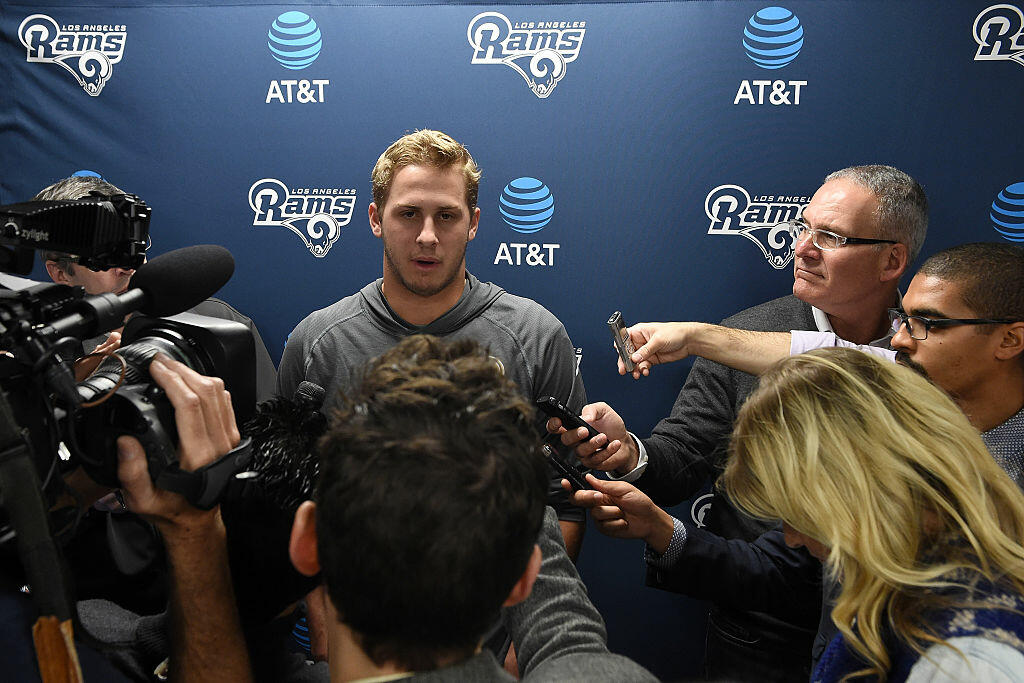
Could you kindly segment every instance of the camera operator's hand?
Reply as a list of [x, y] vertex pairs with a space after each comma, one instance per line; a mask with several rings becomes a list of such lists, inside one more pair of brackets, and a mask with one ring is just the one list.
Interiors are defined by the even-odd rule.
[[[170, 673], [173, 681], [250, 681], [251, 673], [245, 644], [241, 631], [228, 564], [225, 529], [218, 506], [207, 512], [194, 508], [182, 495], [154, 488], [142, 446], [136, 438], [124, 436], [118, 439], [118, 473], [128, 509], [145, 517], [156, 525], [164, 540], [171, 572], [171, 597], [169, 608], [172, 647]], [[202, 376], [161, 354], [150, 363], [149, 372], [156, 383], [163, 389], [174, 408], [179, 441], [179, 464], [183, 470], [191, 471], [212, 462], [235, 447], [240, 440], [229, 396], [221, 379]]]
[[107, 338], [86, 356], [74, 362], [74, 367], [75, 381], [82, 381], [91, 375], [102, 361], [106, 355], [115, 352], [120, 348], [121, 334], [121, 330], [114, 330], [108, 334]]
[[[235, 447], [240, 439], [228, 393], [220, 378], [202, 376], [189, 368], [160, 354], [151, 362], [149, 370], [154, 380], [165, 392], [175, 410], [175, 420], [179, 438], [179, 464], [184, 471], [192, 471], [212, 462]], [[157, 489], [150, 478], [144, 451], [136, 438], [124, 436], [118, 439], [119, 460], [118, 475], [123, 488], [128, 509], [149, 519], [163, 534], [190, 531], [198, 521], [219, 517], [218, 511], [202, 511], [193, 507], [179, 494]]]

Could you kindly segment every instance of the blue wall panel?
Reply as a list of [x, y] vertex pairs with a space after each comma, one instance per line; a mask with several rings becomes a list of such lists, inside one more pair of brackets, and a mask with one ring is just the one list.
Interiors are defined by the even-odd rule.
[[[514, 3], [489, 5], [448, 3], [236, 3], [230, 6], [159, 2], [0, 2], [0, 203], [18, 201], [77, 169], [92, 169], [153, 206], [154, 253], [202, 241], [223, 244], [237, 257], [237, 273], [220, 295], [256, 320], [275, 359], [296, 321], [380, 276], [382, 250], [366, 224], [370, 170], [380, 151], [406, 131], [424, 127], [442, 128], [467, 145], [483, 168], [481, 229], [469, 250], [469, 268], [478, 276], [539, 301], [560, 317], [583, 354], [582, 369], [590, 398], [618, 405], [632, 429], [643, 434], [668, 411], [688, 366], [662, 368], [640, 383], [618, 377], [604, 320], [619, 308], [629, 321], [668, 319], [712, 320], [790, 290], [791, 244], [784, 238], [771, 248], [767, 216], [799, 208], [831, 170], [857, 163], [889, 163], [909, 172], [924, 184], [934, 208], [924, 255], [962, 241], [1000, 239], [989, 214], [999, 192], [1024, 180], [1020, 119], [1024, 98], [1022, 4], [791, 0], [779, 11], [764, 2]], [[607, 540], [590, 530], [579, 566], [607, 620], [613, 647], [636, 657], [667, 679], [692, 674], [701, 657], [701, 604], [642, 588], [643, 566], [638, 545]], [[289, 191], [327, 191], [341, 222], [326, 254], [317, 257], [298, 235], [281, 225], [255, 225], [249, 189], [263, 179], [277, 179]], [[792, 13], [804, 36], [797, 56], [779, 69], [764, 69], [747, 56], [743, 28], [761, 11]], [[521, 176], [540, 179], [554, 195], [554, 215], [542, 231], [516, 233], [498, 214], [504, 185]], [[279, 64], [267, 44], [272, 23], [286, 12], [302, 12], [317, 24], [321, 42], [314, 62], [296, 71]], [[511, 40], [491, 51], [509, 63], [474, 63], [473, 28], [508, 21]], [[323, 227], [322, 207], [296, 217], [298, 229]], [[530, 87], [531, 64], [560, 78]], [[77, 80], [92, 64], [99, 76]]]

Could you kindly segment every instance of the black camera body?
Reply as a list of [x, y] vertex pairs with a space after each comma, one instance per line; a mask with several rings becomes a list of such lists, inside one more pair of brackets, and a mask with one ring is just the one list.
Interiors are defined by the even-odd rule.
[[[0, 271], [24, 275], [31, 271], [34, 249], [72, 256], [76, 265], [97, 271], [117, 267], [136, 270], [125, 293], [87, 296], [82, 288], [45, 283], [13, 291], [0, 288], [0, 558], [9, 558], [16, 544], [17, 563], [40, 614], [66, 621], [76, 614], [68, 573], [61, 558], [60, 545], [74, 533], [83, 511], [80, 506], [54, 505], [65, 492], [77, 497], [74, 487], [65, 486], [65, 474], [79, 467], [101, 484], [118, 486], [116, 439], [123, 433], [137, 437], [146, 451], [150, 475], [158, 487], [178, 492], [200, 507], [213, 508], [237, 473], [248, 467], [251, 451], [246, 440], [230, 453], [193, 472], [184, 472], [178, 465], [176, 420], [172, 404], [148, 373], [153, 356], [160, 351], [202, 374], [224, 378], [240, 424], [255, 410], [255, 354], [250, 330], [240, 323], [181, 313], [205, 301], [231, 278], [235, 262], [226, 248], [204, 244], [171, 251], [146, 263], [150, 207], [133, 195], [93, 195], [80, 201], [30, 202], [0, 207]], [[125, 325], [126, 316], [137, 312], [124, 329], [119, 355], [104, 359], [97, 373], [76, 384], [73, 363], [83, 352], [82, 341]]]
[[159, 484], [164, 470], [177, 464], [177, 435], [174, 429], [174, 411], [161, 389], [151, 381], [147, 365], [157, 353], [162, 353], [204, 375], [220, 377], [231, 394], [237, 423], [242, 425], [254, 413], [256, 392], [254, 341], [247, 327], [237, 322], [188, 313], [166, 318], [133, 316], [125, 326], [118, 355], [125, 360], [125, 369], [117, 359], [106, 358], [91, 376], [77, 385], [82, 404], [89, 404], [112, 392], [109, 399], [93, 406], [80, 408], [72, 425], [80, 462], [94, 480], [108, 486], [117, 487], [116, 439], [122, 435], [131, 435], [139, 439], [146, 451], [151, 478]]
[[[154, 482], [193, 498], [206, 492], [205, 504], [210, 504], [206, 472], [190, 478], [177, 468], [177, 438], [173, 408], [148, 374], [149, 361], [160, 351], [201, 374], [222, 377], [233, 396], [239, 424], [252, 415], [255, 405], [254, 349], [250, 331], [241, 323], [182, 313], [216, 292], [232, 275], [235, 263], [227, 250], [212, 244], [178, 249], [145, 263], [151, 209], [135, 195], [103, 195], [94, 192], [89, 198], [70, 201], [42, 201], [0, 206], [0, 270], [11, 270], [12, 254], [39, 249], [72, 255], [79, 266], [99, 270], [115, 267], [137, 269], [126, 293], [86, 296], [83, 289], [45, 283], [16, 292], [0, 291], [0, 350], [8, 354], [0, 364], [0, 396], [10, 441], [23, 440], [31, 453], [46, 497], [51, 500], [60, 489], [57, 474], [81, 465], [98, 483], [117, 487], [116, 438], [125, 433], [136, 437], [144, 444]], [[127, 315], [136, 311], [146, 314], [133, 316], [125, 327], [118, 356], [105, 359], [94, 374], [76, 386], [71, 363], [82, 353], [82, 340], [122, 326]], [[0, 504], [17, 492], [0, 489]], [[228, 469], [220, 464], [218, 477]]]

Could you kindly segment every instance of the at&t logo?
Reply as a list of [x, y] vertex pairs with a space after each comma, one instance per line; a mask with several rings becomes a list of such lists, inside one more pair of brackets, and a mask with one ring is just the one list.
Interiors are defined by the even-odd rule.
[[741, 235], [758, 245], [769, 264], [776, 269], [784, 269], [793, 259], [796, 235], [787, 229], [775, 227], [780, 223], [796, 219], [810, 201], [810, 197], [790, 195], [763, 195], [752, 198], [744, 188], [736, 185], [720, 185], [709, 192], [705, 201], [705, 211], [710, 221], [708, 235]]
[[[804, 45], [804, 31], [798, 16], [784, 7], [771, 6], [762, 9], [751, 16], [744, 28], [742, 43], [747, 56], [761, 69], [776, 70], [787, 66], [796, 59]], [[743, 79], [734, 98], [734, 105], [744, 103], [755, 105], [800, 105], [801, 87], [808, 85], [806, 80]]]
[[976, 61], [1009, 60], [1024, 66], [1024, 15], [1019, 8], [1005, 3], [988, 7], [976, 17], [973, 27], [973, 37], [978, 46], [974, 59]]
[[[521, 234], [533, 234], [544, 228], [551, 220], [554, 214], [554, 198], [549, 188], [540, 180], [530, 177], [521, 177], [513, 180], [505, 186], [499, 199], [499, 212], [506, 224], [513, 230]], [[504, 263], [513, 266], [527, 265], [532, 266], [554, 266], [555, 250], [560, 248], [560, 244], [538, 243], [501, 242], [493, 264]]]
[[1002, 236], [1009, 241], [1019, 243], [1024, 242], [1024, 182], [1018, 182], [1008, 186], [1001, 191], [991, 205], [990, 216], [994, 229]]
[[543, 21], [517, 22], [513, 25], [503, 14], [496, 12], [484, 12], [475, 16], [468, 25], [467, 36], [469, 43], [474, 49], [471, 64], [505, 64], [520, 74], [537, 97], [546, 99], [565, 75], [567, 64], [576, 60], [579, 54], [586, 30], [586, 21]]
[[323, 259], [340, 235], [340, 229], [350, 222], [357, 198], [354, 188], [289, 188], [281, 181], [273, 178], [264, 178], [254, 183], [250, 188], [248, 198], [250, 207], [254, 212], [253, 227], [284, 227], [296, 234], [315, 257]]
[[[322, 35], [316, 22], [308, 15], [299, 11], [288, 11], [278, 16], [273, 22], [268, 32], [268, 48], [274, 59], [284, 68], [295, 71], [306, 69], [319, 57], [323, 44]], [[265, 102], [292, 103], [323, 103], [325, 99], [325, 89], [330, 83], [329, 79], [283, 79], [270, 81]]]
[[113, 65], [121, 61], [126, 41], [126, 29], [125, 25], [76, 24], [60, 25], [51, 17], [41, 14], [34, 14], [23, 20], [18, 29], [19, 40], [27, 50], [27, 62], [58, 64], [72, 74], [87, 94], [94, 97], [99, 95], [112, 75]]

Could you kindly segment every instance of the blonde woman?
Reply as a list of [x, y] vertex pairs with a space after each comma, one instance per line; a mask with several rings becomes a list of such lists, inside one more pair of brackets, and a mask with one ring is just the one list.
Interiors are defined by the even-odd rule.
[[[783, 520], [786, 544], [807, 549], [842, 586], [831, 615], [839, 630], [814, 673], [813, 680], [880, 679], [890, 681], [1024, 681], [1024, 495], [995, 461], [961, 410], [940, 390], [911, 370], [853, 349], [831, 348], [787, 358], [769, 370], [739, 413], [720, 487], [742, 509], [758, 517]], [[596, 490], [575, 492], [573, 501], [588, 508], [600, 530], [608, 535], [644, 539], [655, 554], [668, 553], [676, 521], [631, 484], [587, 477]]]
[[802, 545], [825, 562], [827, 571], [843, 585], [831, 615], [840, 631], [819, 665], [814, 679], [831, 681], [865, 674], [887, 680], [1024, 680], [1024, 495], [993, 460], [976, 430], [947, 396], [913, 371], [850, 349], [827, 349], [787, 359], [767, 373], [740, 413], [733, 436], [731, 456], [719, 484], [738, 506], [755, 516], [783, 520], [789, 541]]

